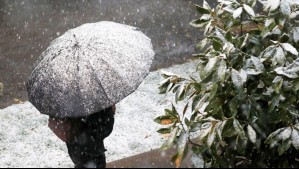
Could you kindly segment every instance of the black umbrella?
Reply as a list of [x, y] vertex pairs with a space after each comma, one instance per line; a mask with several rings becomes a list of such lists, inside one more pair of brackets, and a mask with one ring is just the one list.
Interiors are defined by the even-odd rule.
[[102, 22], [85, 24], [77, 28], [69, 30], [64, 34], [53, 41], [50, 45], [41, 55], [27, 83], [27, 89], [30, 102], [42, 113], [62, 118], [67, 117], [80, 117], [89, 115], [113, 105], [120, 101], [135, 90], [140, 84], [148, 73], [154, 56], [154, 52], [152, 48], [151, 40], [138, 29], [130, 26], [111, 22], [104, 21]]

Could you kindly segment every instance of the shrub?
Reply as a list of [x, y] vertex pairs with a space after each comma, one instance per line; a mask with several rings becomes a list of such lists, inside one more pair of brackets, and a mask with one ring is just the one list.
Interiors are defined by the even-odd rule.
[[[164, 78], [159, 87], [161, 93], [174, 92], [175, 96], [174, 100], [178, 104], [183, 104], [183, 110], [179, 112], [174, 103], [171, 109], [165, 109], [165, 114], [156, 118], [155, 122], [166, 126], [157, 132], [170, 135], [167, 141], [162, 145], [162, 149], [176, 146], [177, 152], [172, 159], [178, 167], [191, 147], [192, 159], [202, 159], [205, 167], [299, 167], [299, 108], [298, 104], [299, 98], [299, 61], [297, 48], [299, 47], [299, 28], [297, 19], [299, 0], [265, 0], [257, 2], [253, 0], [219, 0], [217, 5], [214, 9], [204, 0], [202, 6], [194, 4], [201, 17], [196, 20], [192, 21], [191, 25], [202, 30], [205, 38], [196, 45], [203, 53], [197, 54], [198, 60], [197, 70], [199, 77], [184, 78], [179, 75], [165, 72], [160, 73]], [[256, 3], [263, 4], [263, 11], [257, 11]]]

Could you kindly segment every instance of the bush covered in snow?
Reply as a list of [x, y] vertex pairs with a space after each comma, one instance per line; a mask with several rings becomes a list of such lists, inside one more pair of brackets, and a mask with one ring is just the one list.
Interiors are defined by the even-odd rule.
[[[298, 56], [299, 40], [299, 27], [296, 17], [298, 13], [299, 5], [298, 0], [248, 0], [218, 0], [218, 6], [212, 9], [205, 0], [202, 6], [195, 5], [201, 17], [190, 23], [204, 32], [205, 38], [196, 46], [205, 52], [198, 54], [199, 60], [197, 70], [199, 77], [192, 77], [184, 78], [179, 75], [165, 72], [161, 73], [165, 79], [161, 82], [160, 89], [161, 93], [172, 92], [176, 93], [175, 102], [184, 104], [185, 108], [180, 111], [174, 106], [165, 110], [165, 114], [154, 120], [165, 127], [157, 131], [160, 133], [169, 134], [169, 138], [161, 148], [166, 148], [176, 145], [178, 150], [173, 159], [178, 167], [192, 144], [193, 159], [203, 159], [205, 167], [299, 167], [299, 113], [298, 109], [299, 95], [299, 60]], [[257, 2], [263, 5], [263, 11], [256, 11]]]

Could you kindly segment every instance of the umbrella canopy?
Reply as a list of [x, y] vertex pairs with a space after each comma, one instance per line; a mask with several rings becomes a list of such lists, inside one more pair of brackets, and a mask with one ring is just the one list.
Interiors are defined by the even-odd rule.
[[150, 67], [155, 54], [152, 47], [151, 40], [137, 28], [131, 26], [110, 22], [104, 21], [102, 22], [85, 24], [81, 26], [68, 31], [53, 41], [47, 49], [40, 56], [31, 74], [27, 83], [27, 89], [30, 102], [42, 113], [62, 118], [69, 117], [80, 117], [89, 115], [109, 107], [115, 104], [133, 92], [140, 84], [149, 72]]

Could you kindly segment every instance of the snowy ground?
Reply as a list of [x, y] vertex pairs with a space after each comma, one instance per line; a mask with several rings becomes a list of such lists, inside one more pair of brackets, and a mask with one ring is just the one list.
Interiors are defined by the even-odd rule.
[[[47, 126], [48, 116], [40, 114], [28, 101], [23, 104], [14, 105], [0, 110], [0, 168], [17, 168], [21, 167], [30, 168], [58, 168], [73, 167], [73, 164], [68, 155], [66, 146], [62, 141], [57, 138]], [[117, 111], [116, 113], [114, 129], [112, 133], [105, 141], [107, 162], [109, 162], [134, 155], [154, 149], [159, 148], [163, 141], [163, 138], [156, 131], [160, 126], [153, 121], [154, 118], [162, 114], [164, 109], [170, 105], [172, 100], [172, 95], [158, 95], [158, 84], [162, 79], [158, 71], [151, 72], [135, 92], [116, 105]], [[191, 62], [180, 65], [177, 65], [163, 70], [169, 71], [180, 74], [194, 73], [195, 69], [195, 62]]]

